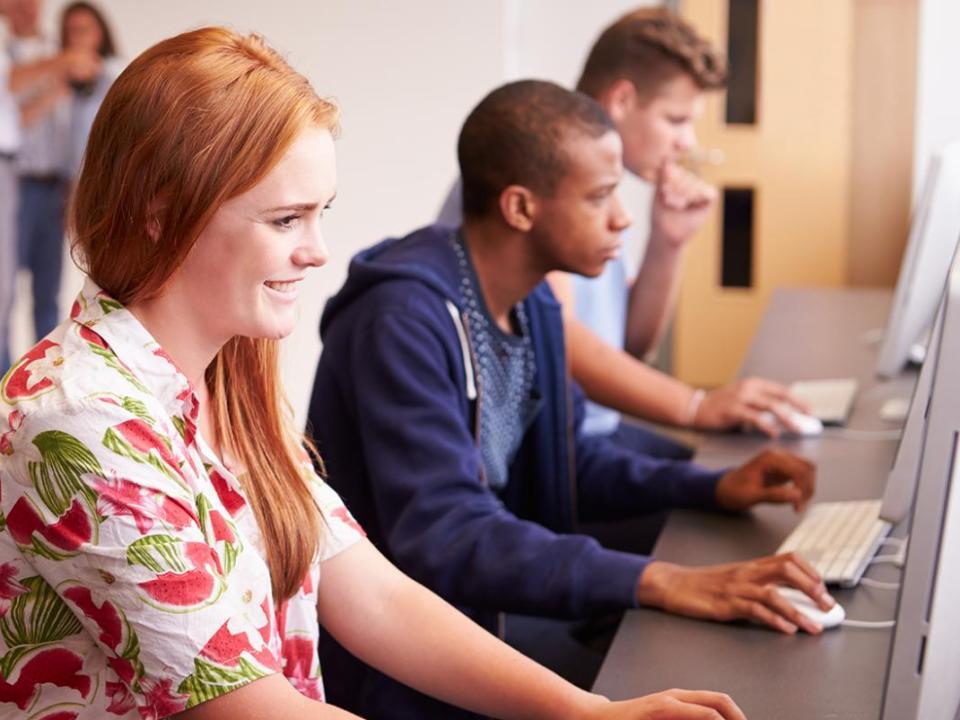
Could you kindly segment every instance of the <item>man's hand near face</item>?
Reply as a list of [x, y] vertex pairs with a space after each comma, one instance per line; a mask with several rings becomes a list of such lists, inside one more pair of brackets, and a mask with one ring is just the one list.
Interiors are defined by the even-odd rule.
[[666, 160], [657, 171], [656, 192], [652, 215], [652, 224], [650, 242], [657, 245], [675, 248], [681, 248], [702, 225], [718, 197], [717, 189], [671, 160]]

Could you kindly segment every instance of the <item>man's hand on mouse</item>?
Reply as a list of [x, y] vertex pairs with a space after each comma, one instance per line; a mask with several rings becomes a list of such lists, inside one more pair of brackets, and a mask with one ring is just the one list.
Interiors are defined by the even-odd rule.
[[813, 635], [822, 632], [822, 627], [802, 613], [779, 593], [777, 587], [784, 585], [795, 587], [807, 594], [821, 610], [828, 611], [835, 603], [817, 573], [800, 555], [788, 553], [749, 561], [702, 567], [687, 567], [656, 561], [648, 565], [641, 576], [637, 596], [641, 604], [660, 608], [668, 612], [696, 618], [721, 621], [746, 620], [769, 626], [784, 633], [793, 634], [800, 628]]
[[798, 513], [805, 508], [814, 491], [816, 470], [814, 464], [798, 456], [779, 449], [772, 448], [764, 451], [740, 467], [728, 472], [721, 478], [716, 487], [716, 500], [723, 509], [734, 511], [745, 510], [761, 502], [778, 503], [790, 503]]
[[692, 423], [695, 428], [705, 430], [727, 430], [742, 427], [755, 428], [772, 437], [778, 437], [782, 427], [797, 431], [791, 420], [791, 412], [809, 413], [809, 408], [798, 399], [791, 395], [787, 387], [774, 381], [751, 377], [743, 379], [708, 392], [697, 410]]

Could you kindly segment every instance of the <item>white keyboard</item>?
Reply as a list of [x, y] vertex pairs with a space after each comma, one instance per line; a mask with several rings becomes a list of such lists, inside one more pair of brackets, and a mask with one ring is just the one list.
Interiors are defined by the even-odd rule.
[[797, 381], [790, 386], [790, 392], [800, 400], [810, 406], [810, 414], [827, 424], [843, 425], [849, 416], [858, 385], [856, 379], [840, 379]]
[[778, 549], [776, 553], [796, 552], [809, 562], [821, 575], [825, 583], [852, 586], [857, 584], [881, 543], [891, 528], [891, 524], [878, 519], [882, 500], [854, 501], [815, 503]]

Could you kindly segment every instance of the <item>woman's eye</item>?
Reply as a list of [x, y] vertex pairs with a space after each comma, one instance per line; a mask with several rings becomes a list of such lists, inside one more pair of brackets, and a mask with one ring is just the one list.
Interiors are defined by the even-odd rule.
[[298, 215], [290, 215], [274, 220], [274, 224], [284, 229], [288, 229], [294, 227], [296, 223], [301, 217]]

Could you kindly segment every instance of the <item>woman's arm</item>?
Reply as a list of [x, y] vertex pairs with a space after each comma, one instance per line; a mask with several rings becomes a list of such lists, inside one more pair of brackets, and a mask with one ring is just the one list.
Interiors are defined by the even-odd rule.
[[203, 703], [189, 710], [173, 716], [177, 720], [261, 720], [265, 718], [294, 718], [298, 720], [357, 720], [358, 716], [331, 705], [311, 700], [300, 694], [283, 675], [277, 673], [259, 679], [219, 697]]
[[[610, 702], [606, 698], [583, 691], [505, 645], [432, 593], [400, 573], [368, 541], [361, 541], [322, 564], [318, 611], [320, 621], [349, 651], [391, 676], [437, 698], [491, 717], [524, 720], [567, 718], [581, 720], [642, 720], [665, 717], [681, 720], [745, 720], [729, 696], [713, 692], [672, 690], [624, 702]], [[294, 717], [309, 720], [343, 720], [357, 717], [338, 708], [302, 697], [281, 675], [274, 673], [176, 716], [178, 720], [253, 720], [265, 717]]]
[[605, 698], [583, 691], [502, 643], [435, 595], [399, 572], [368, 541], [363, 541], [322, 564], [318, 609], [321, 623], [353, 654], [394, 678], [438, 699], [490, 717], [525, 719], [580, 718], [602, 720], [618, 718], [652, 718], [665, 711], [674, 713], [664, 717], [688, 718], [703, 717], [738, 719], [744, 717], [730, 699], [723, 694], [673, 691], [621, 703], [612, 703]]
[[[571, 685], [510, 648], [422, 586], [403, 575], [365, 540], [322, 564], [318, 603], [320, 622], [348, 651], [395, 679], [443, 701], [492, 717], [539, 718], [583, 717], [587, 709], [607, 702]], [[410, 657], [418, 658], [419, 663], [410, 663]]]

